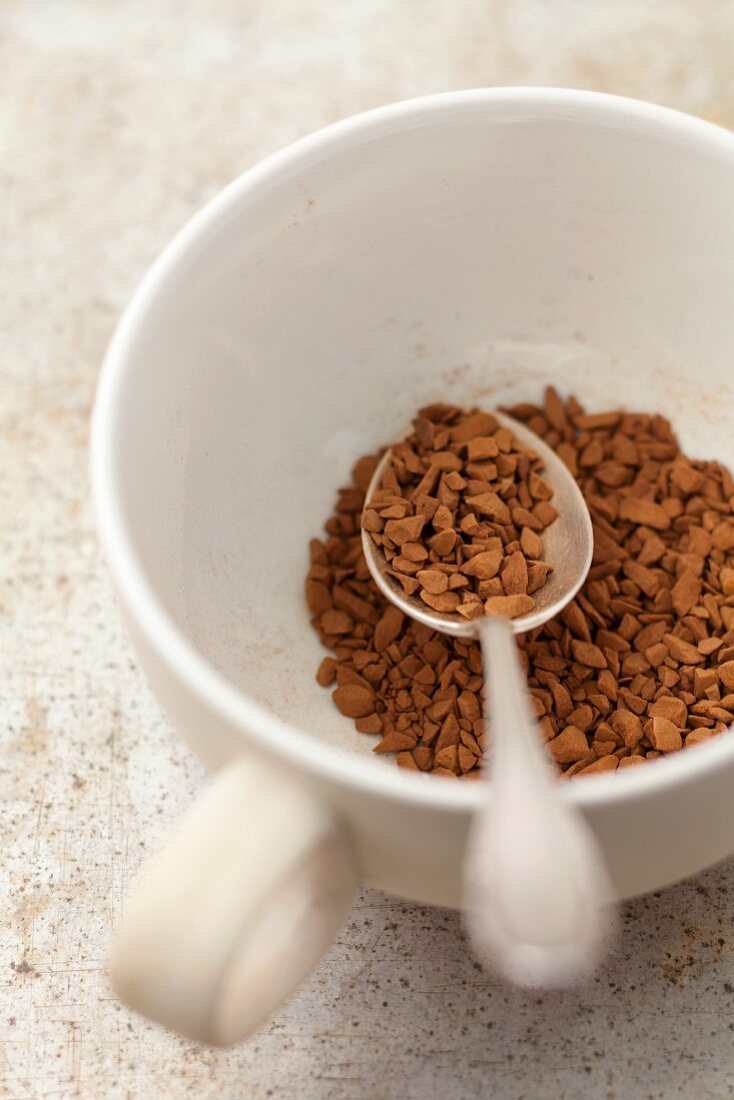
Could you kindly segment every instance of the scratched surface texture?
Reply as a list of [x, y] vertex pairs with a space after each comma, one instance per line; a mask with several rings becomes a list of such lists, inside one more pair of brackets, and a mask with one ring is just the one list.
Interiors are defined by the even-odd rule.
[[507, 990], [480, 972], [468, 956], [455, 914], [420, 908], [365, 889], [333, 949], [304, 987], [256, 1037], [234, 1050], [215, 1052], [184, 1042], [136, 1018], [116, 1002], [104, 976], [107, 947], [130, 876], [203, 783], [203, 773], [162, 719], [124, 637], [99, 557], [89, 508], [87, 469], [88, 421], [100, 360], [117, 314], [150, 261], [187, 217], [234, 175], [294, 138], [345, 115], [394, 99], [456, 87], [508, 83], [565, 84], [638, 95], [734, 124], [734, 6], [730, 0], [546, 0], [339, 0], [2, 0], [0, 7], [0, 664], [0, 899], [0, 1096], [16, 1099], [90, 1097], [345, 1100], [520, 1098], [721, 1098], [734, 1093], [734, 861], [625, 909], [622, 938], [607, 968], [584, 991], [540, 996]]

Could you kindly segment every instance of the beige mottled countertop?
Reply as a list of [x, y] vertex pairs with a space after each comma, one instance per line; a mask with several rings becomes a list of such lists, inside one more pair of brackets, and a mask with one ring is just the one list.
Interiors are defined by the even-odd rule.
[[124, 637], [98, 552], [88, 500], [87, 457], [88, 422], [98, 368], [116, 316], [149, 263], [185, 219], [234, 175], [289, 141], [340, 117], [389, 101], [443, 89], [507, 83], [580, 85], [648, 98], [734, 124], [734, 4], [727, 0], [18, 0], [0, 3], [0, 570], [0, 745], [0, 890], [0, 1096], [11, 1098], [131, 1097], [464, 1100], [472, 1098], [720, 1098], [734, 1094], [734, 861], [625, 908], [622, 937], [607, 968], [582, 992], [543, 994], [513, 992], [486, 977], [467, 955], [456, 914], [420, 908], [365, 889], [331, 953], [296, 997], [253, 1040], [225, 1053], [197, 1048], [135, 1018], [115, 1001], [104, 976], [107, 945], [130, 876], [204, 781], [201, 770], [162, 719]]

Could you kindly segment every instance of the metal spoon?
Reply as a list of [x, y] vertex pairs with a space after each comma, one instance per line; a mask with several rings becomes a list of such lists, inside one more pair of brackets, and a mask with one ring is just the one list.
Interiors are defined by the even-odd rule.
[[[409, 616], [436, 631], [463, 638], [480, 638], [489, 700], [484, 710], [491, 727], [491, 754], [484, 781], [487, 795], [475, 818], [470, 835], [465, 866], [465, 908], [472, 941], [479, 954], [492, 959], [507, 977], [519, 984], [565, 984], [586, 972], [597, 958], [605, 929], [603, 907], [611, 898], [611, 890], [597, 845], [580, 813], [568, 803], [548, 761], [528, 698], [528, 692], [512, 634], [523, 634], [558, 614], [580, 589], [590, 568], [593, 549], [592, 525], [586, 503], [571, 473], [552, 449], [522, 423], [493, 410], [497, 420], [540, 457], [559, 517], [543, 532], [544, 558], [553, 568], [544, 586], [534, 594], [534, 610], [511, 621], [487, 615], [469, 622], [457, 614], [434, 612], [415, 596], [409, 596], [389, 577], [384, 556], [367, 531], [362, 532], [363, 550], [370, 572], [383, 594]], [[392, 454], [388, 450], [377, 466], [366, 495], [368, 503], [379, 486]]]

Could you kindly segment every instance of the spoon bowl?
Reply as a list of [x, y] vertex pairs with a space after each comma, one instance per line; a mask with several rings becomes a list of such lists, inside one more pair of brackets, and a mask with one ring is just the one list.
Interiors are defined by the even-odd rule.
[[[572, 600], [584, 582], [590, 568], [593, 551], [593, 534], [591, 520], [585, 500], [573, 476], [559, 456], [534, 432], [509, 415], [493, 410], [492, 414], [502, 426], [510, 430], [523, 446], [536, 452], [542, 461], [544, 477], [553, 489], [553, 504], [559, 515], [543, 532], [544, 558], [553, 568], [544, 585], [534, 594], [535, 606], [531, 611], [510, 621], [514, 633], [522, 634], [536, 628], [555, 616]], [[434, 630], [457, 637], [477, 638], [482, 619], [468, 620], [455, 613], [442, 613], [433, 610], [416, 597], [407, 595], [390, 577], [386, 560], [368, 532], [362, 530], [363, 552], [373, 578], [384, 595], [409, 616]], [[391, 451], [387, 450], [375, 470], [365, 496], [368, 503], [379, 486], [391, 457]]]

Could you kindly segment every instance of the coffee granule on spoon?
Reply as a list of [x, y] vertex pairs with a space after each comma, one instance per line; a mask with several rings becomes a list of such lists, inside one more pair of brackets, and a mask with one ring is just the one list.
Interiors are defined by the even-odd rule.
[[[682, 453], [668, 421], [660, 416], [617, 411], [587, 414], [573, 396], [565, 400], [549, 388], [542, 406], [523, 404], [507, 410], [550, 444], [574, 474], [588, 503], [594, 527], [594, 559], [587, 581], [573, 602], [555, 619], [518, 639], [548, 755], [566, 778], [633, 766], [698, 743], [725, 729], [734, 720], [734, 478], [721, 463], [691, 460]], [[407, 618], [384, 598], [370, 576], [361, 551], [360, 515], [378, 456], [365, 456], [353, 467], [352, 484], [339, 493], [334, 515], [326, 522], [326, 540], [312, 540], [306, 595], [314, 627], [331, 653], [319, 665], [317, 682], [332, 689], [335, 703], [361, 733], [379, 736], [374, 752], [395, 754], [400, 767], [441, 775], [477, 778], [486, 743], [481, 707], [481, 656], [478, 643], [443, 636]]]
[[534, 607], [533, 593], [543, 586], [552, 567], [542, 560], [543, 544], [539, 533], [556, 518], [551, 489], [541, 475], [542, 464], [537, 454], [525, 447], [492, 414], [475, 409], [467, 413], [452, 405], [434, 404], [419, 410], [407, 439], [393, 445], [377, 491], [367, 503], [360, 522], [388, 564], [387, 573], [409, 596], [415, 596], [433, 611], [460, 615], [470, 621], [487, 614], [512, 618], [529, 613]]

